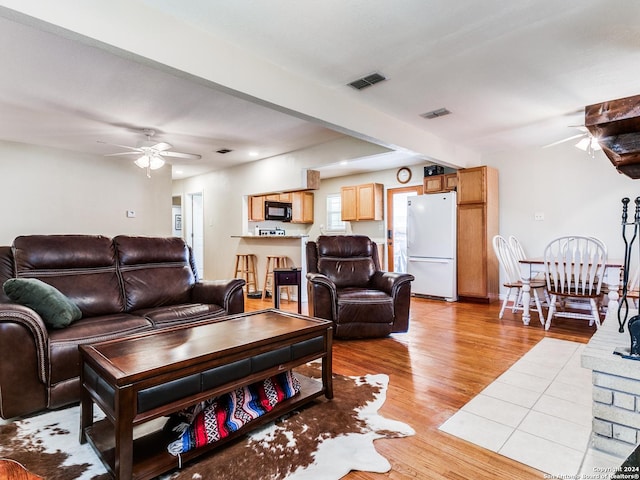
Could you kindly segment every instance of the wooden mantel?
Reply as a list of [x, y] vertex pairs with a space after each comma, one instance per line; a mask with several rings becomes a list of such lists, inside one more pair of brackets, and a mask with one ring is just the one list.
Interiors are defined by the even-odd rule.
[[619, 172], [624, 174], [634, 179], [640, 178], [640, 95], [604, 102], [585, 107], [585, 126], [593, 136], [597, 138], [600, 145], [607, 156]]

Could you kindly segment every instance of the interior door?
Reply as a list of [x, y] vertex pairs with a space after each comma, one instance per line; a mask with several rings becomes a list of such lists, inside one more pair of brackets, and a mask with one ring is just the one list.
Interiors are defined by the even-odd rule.
[[388, 270], [402, 273], [406, 273], [407, 269], [407, 201], [408, 197], [423, 194], [423, 189], [422, 185], [397, 188], [387, 190], [387, 248]]
[[184, 238], [187, 243], [192, 249], [196, 263], [196, 267], [200, 278], [204, 278], [204, 224], [203, 201], [202, 192], [190, 193], [186, 195], [185, 208], [185, 233]]

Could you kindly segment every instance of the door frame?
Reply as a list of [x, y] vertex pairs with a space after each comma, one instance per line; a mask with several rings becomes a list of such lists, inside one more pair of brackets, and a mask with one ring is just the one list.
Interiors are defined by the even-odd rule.
[[[183, 237], [186, 243], [192, 248], [198, 269], [198, 276], [203, 279], [204, 275], [204, 205], [204, 195], [202, 191], [186, 192], [183, 204]], [[200, 200], [200, 209], [194, 209], [194, 200], [197, 196]]]
[[394, 259], [393, 230], [393, 200], [394, 194], [401, 193], [416, 192], [417, 195], [422, 195], [424, 191], [423, 185], [413, 185], [415, 186], [410, 186], [387, 189], [387, 230], [386, 234], [387, 246], [387, 267], [389, 271], [393, 271], [394, 267], [393, 263]]

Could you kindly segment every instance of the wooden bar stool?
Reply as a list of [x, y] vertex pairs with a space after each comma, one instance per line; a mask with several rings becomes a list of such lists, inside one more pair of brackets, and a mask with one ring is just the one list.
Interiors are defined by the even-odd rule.
[[243, 278], [246, 282], [245, 288], [247, 293], [256, 292], [258, 291], [255, 263], [255, 255], [251, 254], [236, 254], [236, 258], [234, 276], [236, 278]]
[[[274, 287], [274, 281], [273, 270], [277, 268], [288, 268], [288, 257], [284, 256], [277, 256], [267, 255], [265, 276], [262, 293], [262, 299], [266, 298], [268, 288], [271, 288], [272, 291]], [[287, 301], [290, 302], [291, 300], [291, 289], [289, 286], [283, 287], [287, 289]], [[275, 295], [275, 292], [272, 293]]]

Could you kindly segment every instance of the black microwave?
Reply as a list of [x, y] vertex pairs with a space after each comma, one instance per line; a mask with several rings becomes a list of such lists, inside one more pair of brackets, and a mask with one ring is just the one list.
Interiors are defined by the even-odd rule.
[[265, 220], [274, 220], [286, 222], [290, 222], [292, 218], [292, 204], [290, 203], [270, 201], [265, 201]]

